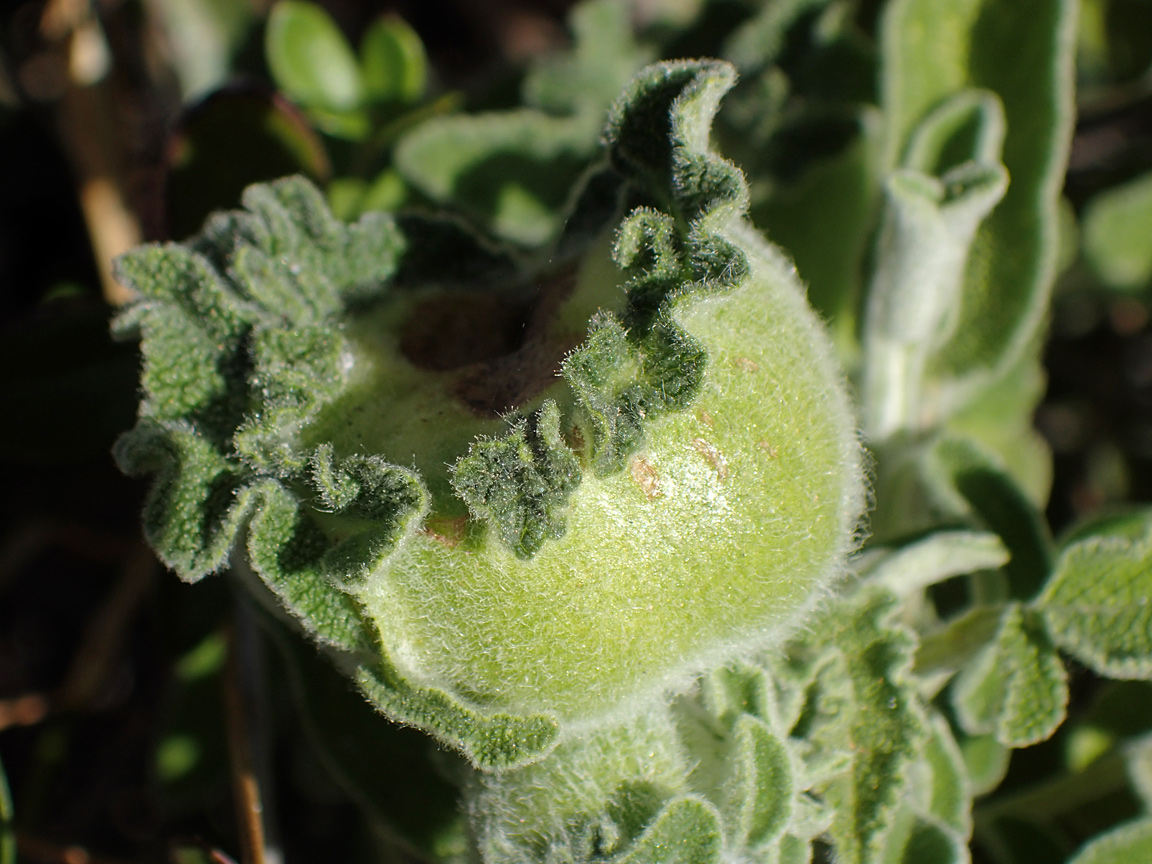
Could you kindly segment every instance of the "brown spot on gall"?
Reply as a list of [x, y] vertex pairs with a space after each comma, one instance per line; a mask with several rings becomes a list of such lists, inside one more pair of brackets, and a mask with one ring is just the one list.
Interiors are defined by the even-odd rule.
[[713, 469], [721, 480], [725, 479], [729, 473], [729, 466], [725, 457], [714, 445], [702, 438], [696, 438], [691, 442], [694, 448]]
[[765, 452], [770, 459], [776, 459], [779, 455], [779, 449], [766, 440], [758, 441], [758, 446], [761, 451]]
[[661, 496], [660, 481], [654, 467], [641, 457], [637, 456], [630, 461], [629, 470], [632, 478], [640, 487], [648, 498], [652, 500]]
[[707, 411], [700, 409], [697, 413], [697, 418], [701, 423], [710, 429], [714, 428], [715, 420]]
[[468, 519], [467, 515], [451, 519], [434, 517], [427, 520], [419, 533], [449, 548], [456, 548], [463, 540], [467, 534]]

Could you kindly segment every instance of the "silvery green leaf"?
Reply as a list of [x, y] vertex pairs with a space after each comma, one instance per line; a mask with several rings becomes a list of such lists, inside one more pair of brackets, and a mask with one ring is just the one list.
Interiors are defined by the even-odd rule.
[[922, 635], [916, 651], [914, 669], [918, 675], [952, 674], [967, 663], [996, 637], [1004, 610], [1002, 604], [981, 604], [972, 607], [939, 627]]
[[959, 311], [964, 295], [964, 272], [978, 227], [1002, 198], [1008, 185], [1007, 174], [999, 164], [982, 165], [969, 160], [939, 177], [904, 168], [891, 174], [886, 184], [886, 208], [877, 243], [865, 325], [865, 358], [863, 394], [866, 427], [874, 440], [883, 441], [900, 430], [933, 428], [942, 419], [926, 396], [928, 365], [932, 353], [955, 333], [960, 321]]
[[1147, 538], [1134, 539], [1122, 535], [1101, 533], [1078, 540], [1062, 549], [1051, 579], [1035, 603], [1057, 644], [1085, 664], [1110, 677], [1149, 679], [1152, 674], [1152, 547]]
[[794, 795], [792, 760], [786, 745], [775, 736], [763, 721], [745, 714], [735, 725], [733, 746], [728, 755], [730, 774], [722, 788], [719, 808], [724, 820], [729, 848], [761, 847], [775, 840], [783, 832], [791, 817]]
[[951, 577], [981, 570], [998, 568], [1008, 561], [1010, 554], [997, 535], [987, 532], [963, 531], [939, 531], [893, 552], [869, 571], [869, 577], [882, 584], [899, 597], [905, 597]]
[[1044, 315], [1056, 265], [1057, 206], [1071, 130], [1075, 4], [1069, 0], [1045, 0], [1023, 4], [1008, 0], [970, 0], [941, 4], [932, 0], [897, 0], [886, 5], [881, 21], [883, 105], [889, 121], [888, 164], [896, 166], [906, 151], [916, 129], [933, 110], [969, 87], [994, 92], [1002, 104], [1006, 125], [1002, 159], [1011, 182], [1004, 199], [981, 226], [973, 242], [950, 340], [937, 346], [928, 373], [943, 385], [938, 409], [946, 415], [971, 397], [971, 392], [1005, 371], [1031, 343]]
[[1131, 864], [1152, 859], [1152, 818], [1142, 817], [1112, 829], [1091, 840], [1081, 848], [1067, 864]]
[[847, 769], [814, 787], [831, 807], [832, 823], [829, 831], [839, 861], [855, 864], [878, 861], [898, 811], [899, 802], [907, 787], [907, 772], [925, 735], [923, 708], [907, 679], [912, 640], [906, 632], [888, 623], [893, 601], [885, 592], [865, 591], [823, 621], [813, 640], [833, 640], [842, 653], [847, 689], [847, 704], [817, 706], [816, 728], [807, 732], [799, 728], [792, 733], [812, 738], [829, 750], [842, 747], [849, 756]]
[[1064, 667], [1041, 622], [1033, 611], [1012, 603], [1004, 611], [995, 641], [985, 647], [969, 666], [962, 670], [952, 686], [952, 701], [962, 726], [969, 734], [992, 734], [1007, 747], [1024, 747], [1047, 739], [1064, 720], [1068, 691]]

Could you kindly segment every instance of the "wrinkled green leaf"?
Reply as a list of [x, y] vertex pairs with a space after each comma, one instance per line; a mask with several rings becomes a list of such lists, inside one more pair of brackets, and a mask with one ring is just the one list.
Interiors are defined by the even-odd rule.
[[1062, 551], [1051, 579], [1036, 603], [1058, 645], [1084, 663], [1110, 678], [1152, 678], [1152, 548], [1146, 538], [1135, 540], [1121, 536], [1098, 535], [1077, 541]]
[[1138, 291], [1152, 283], [1152, 215], [1152, 173], [1147, 173], [1125, 183], [1107, 188], [1089, 201], [1082, 214], [1082, 240], [1085, 259], [1094, 274], [1108, 287], [1123, 291]]
[[1067, 864], [1135, 864], [1135, 862], [1152, 860], [1152, 819], [1142, 818], [1125, 824], [1091, 840], [1070, 860]]
[[501, 771], [537, 760], [555, 746], [560, 727], [554, 718], [544, 715], [519, 716], [501, 712], [485, 713], [469, 708], [447, 693], [430, 688], [414, 687], [387, 667], [376, 668], [362, 667], [356, 673], [358, 683], [367, 698], [393, 721], [413, 726], [435, 735], [437, 739], [458, 749], [479, 768], [488, 771]]
[[850, 700], [840, 707], [828, 706], [837, 713], [817, 737], [825, 747], [846, 749], [850, 759], [849, 770], [818, 787], [833, 811], [830, 833], [837, 851], [837, 860], [850, 864], [879, 861], [886, 838], [897, 816], [897, 803], [907, 787], [907, 772], [925, 736], [923, 711], [914, 692], [905, 686], [912, 641], [907, 633], [886, 623], [892, 603], [884, 592], [863, 592], [861, 597], [824, 623], [826, 638], [834, 639], [843, 653]]
[[304, 0], [280, 0], [273, 7], [268, 20], [265, 35], [265, 48], [268, 65], [278, 88], [302, 106], [332, 112], [348, 111], [357, 108], [363, 100], [364, 88], [355, 54], [335, 22], [321, 6]]
[[952, 690], [952, 701], [963, 728], [971, 734], [993, 734], [1004, 746], [1025, 747], [1047, 739], [1064, 720], [1068, 694], [1064, 666], [1040, 623], [1031, 612], [1013, 603], [1004, 612], [996, 639], [956, 678]]

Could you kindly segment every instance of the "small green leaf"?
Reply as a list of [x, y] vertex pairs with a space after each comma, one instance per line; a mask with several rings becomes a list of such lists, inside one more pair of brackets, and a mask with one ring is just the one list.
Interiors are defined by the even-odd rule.
[[1082, 215], [1082, 237], [1085, 260], [1095, 275], [1108, 287], [1122, 291], [1138, 291], [1152, 283], [1152, 245], [1147, 238], [1152, 237], [1152, 173], [1147, 173], [1125, 183], [1107, 188], [1089, 201]]
[[1034, 614], [1013, 603], [1004, 612], [996, 641], [984, 649], [971, 665], [962, 671], [953, 684], [952, 700], [963, 728], [971, 734], [994, 734], [999, 742], [1009, 747], [1026, 747], [1048, 738], [1063, 721], [1068, 698], [1066, 675], [1062, 662]]
[[631, 847], [622, 854], [610, 860], [612, 864], [720, 864], [722, 851], [722, 833], [719, 815], [712, 806], [702, 799], [691, 797], [679, 797], [670, 802]]
[[955, 672], [969, 661], [991, 641], [995, 638], [1000, 626], [1003, 607], [999, 605], [981, 604], [948, 621], [945, 625], [922, 636], [916, 651], [915, 670], [921, 676]]
[[892, 553], [868, 573], [870, 578], [884, 585], [899, 597], [905, 597], [951, 577], [981, 570], [998, 568], [1009, 560], [1009, 553], [996, 534], [985, 532], [961, 531], [941, 531]]
[[268, 65], [277, 86], [294, 101], [305, 107], [334, 112], [349, 111], [359, 106], [363, 98], [363, 86], [355, 54], [335, 22], [321, 6], [302, 0], [281, 0], [272, 7], [265, 35], [265, 49]]
[[917, 807], [961, 838], [968, 838], [972, 829], [972, 819], [971, 814], [972, 796], [963, 754], [952, 733], [948, 723], [941, 715], [933, 713], [928, 724], [929, 737], [923, 750], [923, 764], [929, 768], [931, 776], [930, 793], [926, 808], [921, 801], [914, 802]]
[[725, 784], [722, 794], [724, 800], [720, 807], [731, 848], [758, 848], [775, 840], [783, 831], [790, 819], [794, 797], [793, 769], [788, 750], [763, 721], [746, 714], [736, 722], [734, 746], [728, 757], [732, 772]]
[[1134, 864], [1138, 862], [1152, 860], [1152, 819], [1145, 817], [1122, 825], [1094, 838], [1078, 851], [1068, 864]]
[[930, 401], [928, 366], [930, 357], [955, 334], [964, 297], [964, 273], [979, 227], [1004, 195], [1008, 185], [1007, 173], [999, 163], [982, 164], [967, 161], [937, 177], [902, 167], [889, 176], [885, 188], [886, 206], [877, 242], [865, 322], [865, 378], [862, 389], [866, 425], [873, 440], [882, 441], [901, 430], [930, 428], [943, 420], [946, 410]]
[[981, 227], [972, 245], [951, 337], [936, 353], [930, 370], [945, 386], [941, 395], [944, 409], [959, 407], [982, 378], [1000, 374], [1028, 349], [1044, 317], [1056, 266], [1058, 202], [1073, 119], [1073, 52], [1076, 3], [1065, 0], [960, 0], [944, 3], [933, 0], [895, 0], [884, 7], [879, 28], [883, 61], [882, 100], [890, 131], [886, 162], [897, 166], [919, 124], [935, 109], [971, 87], [994, 92], [1002, 104], [1006, 121], [1002, 161], [1012, 181], [1004, 198]]
[[1134, 540], [1121, 536], [1098, 535], [1077, 541], [1062, 551], [1051, 579], [1036, 603], [1057, 645], [1103, 675], [1118, 678], [1152, 678], [1152, 547], [1147, 539]]
[[990, 735], [977, 735], [975, 736], [962, 736], [959, 743], [968, 775], [970, 789], [973, 796], [985, 795], [997, 788], [1007, 773], [1011, 751]]
[[427, 60], [423, 44], [418, 34], [400, 17], [388, 16], [376, 20], [364, 34], [360, 47], [361, 65], [364, 87], [367, 97], [378, 102], [416, 103], [425, 93], [427, 74]]

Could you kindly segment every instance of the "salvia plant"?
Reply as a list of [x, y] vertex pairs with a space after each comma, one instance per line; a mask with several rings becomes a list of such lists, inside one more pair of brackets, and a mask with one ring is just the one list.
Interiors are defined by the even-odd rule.
[[[386, 167], [395, 214], [346, 205], [337, 220], [321, 190], [300, 176], [248, 187], [238, 209], [214, 214], [189, 241], [142, 247], [118, 259], [118, 277], [140, 296], [116, 318], [115, 334], [142, 344], [140, 419], [114, 451], [123, 471], [152, 478], [143, 525], [160, 559], [187, 582], [224, 571], [255, 600], [328, 761], [380, 830], [379, 855], [448, 862], [714, 862], [944, 864], [978, 861], [1125, 864], [1152, 858], [1152, 514], [1133, 509], [1090, 520], [1054, 540], [1042, 515], [1052, 465], [1029, 421], [1044, 386], [1038, 357], [1061, 255], [1061, 189], [1072, 130], [1077, 4], [1069, 0], [779, 0], [730, 9], [590, 0], [573, 11], [573, 48], [530, 69], [518, 108], [474, 114], [430, 113], [394, 132]], [[287, 94], [346, 138], [384, 71], [358, 68], [350, 48], [334, 82], [291, 41], [343, 37], [305, 25], [319, 8], [285, 2], [268, 32], [271, 67]], [[1124, 243], [1124, 207], [1140, 208], [1142, 181], [1092, 221], [1099, 268], [1138, 266], [1149, 236]], [[400, 101], [422, 99], [423, 60], [411, 33], [390, 24], [412, 50], [391, 52]], [[388, 749], [399, 724], [427, 734], [418, 760]], [[1069, 717], [1070, 680], [1092, 683]], [[1029, 768], [1028, 754], [1047, 749], [1048, 769]], [[349, 683], [333, 688], [325, 663]]]

